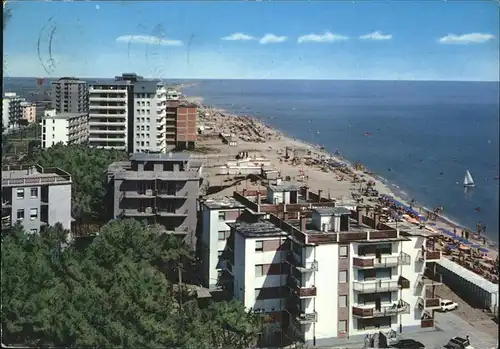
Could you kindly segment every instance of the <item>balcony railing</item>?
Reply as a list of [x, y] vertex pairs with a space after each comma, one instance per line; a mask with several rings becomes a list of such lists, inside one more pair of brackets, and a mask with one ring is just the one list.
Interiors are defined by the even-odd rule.
[[359, 268], [379, 268], [396, 266], [401, 265], [410, 265], [411, 261], [411, 256], [403, 252], [402, 251], [399, 255], [395, 256], [389, 255], [391, 256], [373, 257], [353, 257], [353, 266]]
[[421, 328], [427, 328], [434, 327], [434, 319], [422, 319], [421, 322]]
[[374, 307], [370, 308], [362, 308], [354, 306], [352, 310], [353, 310], [353, 316], [363, 318], [383, 317], [406, 313], [406, 314], [410, 312], [410, 305], [406, 302], [400, 301], [390, 306], [385, 306], [378, 308]]
[[425, 261], [425, 262], [438, 261], [441, 259], [442, 255], [441, 251], [429, 250], [423, 250], [425, 251], [419, 250], [417, 257], [418, 260]]
[[304, 324], [313, 323], [317, 322], [318, 315], [316, 311], [314, 311], [310, 313], [306, 312], [299, 312], [295, 317], [296, 321], [300, 323], [300, 324]]
[[301, 286], [300, 282], [294, 277], [293, 276], [289, 276], [289, 280], [288, 284], [291, 290], [300, 298], [310, 297], [314, 297], [317, 295], [317, 291], [315, 286]]
[[410, 287], [410, 281], [404, 277], [402, 276], [400, 276], [398, 280], [398, 285], [399, 285], [401, 289], [409, 289]]
[[398, 281], [394, 280], [367, 280], [363, 281], [353, 281], [353, 290], [363, 293], [367, 293], [386, 292], [399, 290], [400, 286], [398, 285]]
[[293, 252], [289, 252], [287, 255], [286, 262], [295, 268], [299, 271], [305, 273], [309, 272], [314, 272], [318, 271], [318, 263], [317, 261], [307, 262], [302, 262], [298, 261], [296, 257], [294, 256]]
[[417, 303], [420, 308], [427, 309], [436, 309], [441, 307], [441, 299], [439, 298], [429, 298], [419, 297], [418, 299], [418, 303]]

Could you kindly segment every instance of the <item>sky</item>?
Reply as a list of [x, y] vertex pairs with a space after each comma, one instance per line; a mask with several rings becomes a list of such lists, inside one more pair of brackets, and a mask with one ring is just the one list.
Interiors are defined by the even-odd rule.
[[145, 77], [168, 79], [301, 79], [499, 81], [499, 5], [495, 0], [353, 1], [210, 1], [148, 2], [116, 1], [68, 1], [6, 2], [13, 14], [4, 31], [4, 75], [34, 77], [113, 77], [124, 72], [134, 72]]

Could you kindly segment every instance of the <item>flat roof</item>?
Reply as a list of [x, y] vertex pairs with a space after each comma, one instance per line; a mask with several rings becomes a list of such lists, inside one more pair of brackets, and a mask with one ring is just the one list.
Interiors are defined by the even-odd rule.
[[275, 192], [292, 191], [298, 191], [304, 185], [302, 185], [295, 183], [285, 182], [281, 184], [270, 184], [266, 186], [271, 190]]
[[63, 170], [56, 168], [45, 169], [38, 165], [34, 165], [30, 166], [2, 166], [2, 186], [7, 187], [11, 187], [41, 185], [55, 183], [71, 183], [71, 175]]
[[134, 83], [134, 93], [142, 93], [155, 94], [158, 86], [163, 86], [163, 85], [160, 81], [154, 80], [138, 80], [138, 81]]
[[210, 209], [228, 209], [245, 208], [245, 205], [242, 204], [238, 201], [232, 197], [222, 197], [218, 198], [211, 198], [207, 199], [202, 203]]
[[186, 153], [176, 152], [166, 153], [168, 154], [158, 153], [135, 153], [131, 155], [130, 160], [133, 161], [140, 161], [138, 162], [147, 161], [188, 161], [191, 159], [191, 155]]
[[350, 215], [351, 211], [348, 209], [344, 207], [315, 207], [314, 206], [313, 211], [321, 215], [322, 216], [329, 216], [336, 215], [334, 216], [346, 215]]
[[439, 261], [435, 262], [458, 276], [464, 279], [482, 289], [489, 293], [498, 293], [499, 289], [499, 285], [491, 282], [487, 280], [481, 276], [454, 262], [446, 258], [441, 258]]
[[76, 113], [65, 112], [61, 113], [56, 113], [55, 115], [45, 114], [42, 117], [42, 119], [70, 119], [79, 117], [84, 116], [86, 116], [86, 113]]
[[288, 236], [288, 234], [281, 229], [277, 227], [272, 223], [266, 220], [262, 220], [260, 221], [251, 223], [245, 222], [241, 222], [227, 223], [230, 227], [235, 229], [237, 233], [242, 235], [247, 238], [271, 237], [276, 236]]

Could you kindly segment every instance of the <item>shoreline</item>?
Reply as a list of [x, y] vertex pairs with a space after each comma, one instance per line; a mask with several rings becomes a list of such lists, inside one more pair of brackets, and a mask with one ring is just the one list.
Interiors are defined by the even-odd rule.
[[[211, 113], [220, 114], [220, 117], [233, 117], [242, 120], [250, 121], [261, 127], [282, 141], [291, 143], [298, 147], [306, 148], [315, 154], [324, 158], [328, 158], [345, 166], [354, 174], [358, 174], [375, 182], [377, 189], [383, 189], [386, 195], [390, 195], [396, 200], [407, 206], [410, 206], [409, 201], [405, 196], [411, 196], [398, 186], [398, 185], [379, 175], [371, 172], [366, 167], [362, 170], [356, 170], [352, 162], [342, 156], [338, 156], [332, 153], [327, 149], [303, 140], [298, 139], [277, 128], [266, 123], [261, 117], [248, 115], [230, 111], [216, 106], [205, 103], [203, 97], [189, 97], [189, 99], [196, 98], [194, 102], [200, 109], [202, 113]], [[436, 219], [432, 221], [436, 224], [445, 225], [445, 229], [467, 230], [474, 233], [476, 229], [471, 229], [464, 224], [460, 224], [444, 214], [437, 214]], [[493, 240], [489, 235], [482, 235], [486, 240], [483, 246], [498, 256], [498, 242]], [[413, 208], [423, 214], [426, 214], [433, 211], [423, 204], [418, 204]], [[469, 238], [470, 243], [477, 243], [477, 240]], [[444, 235], [441, 231], [439, 234]]]

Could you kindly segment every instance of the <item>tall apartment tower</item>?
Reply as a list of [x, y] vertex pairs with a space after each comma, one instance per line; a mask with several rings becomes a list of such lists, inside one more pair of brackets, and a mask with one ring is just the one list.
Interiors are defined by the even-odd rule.
[[129, 153], [150, 152], [166, 153], [166, 90], [162, 83], [156, 80], [145, 79], [135, 74], [122, 74], [112, 82], [92, 84], [89, 89], [89, 144], [93, 146], [126, 151]]
[[63, 77], [51, 83], [52, 90], [51, 95], [52, 108], [56, 110], [57, 113], [84, 113], [88, 112], [88, 87], [87, 82], [79, 79], [68, 77]]
[[19, 97], [16, 93], [10, 92], [5, 92], [3, 97], [2, 104], [2, 125], [5, 130], [10, 130], [17, 129], [20, 125], [20, 121], [22, 117], [22, 109], [21, 104], [25, 101], [24, 98]]

